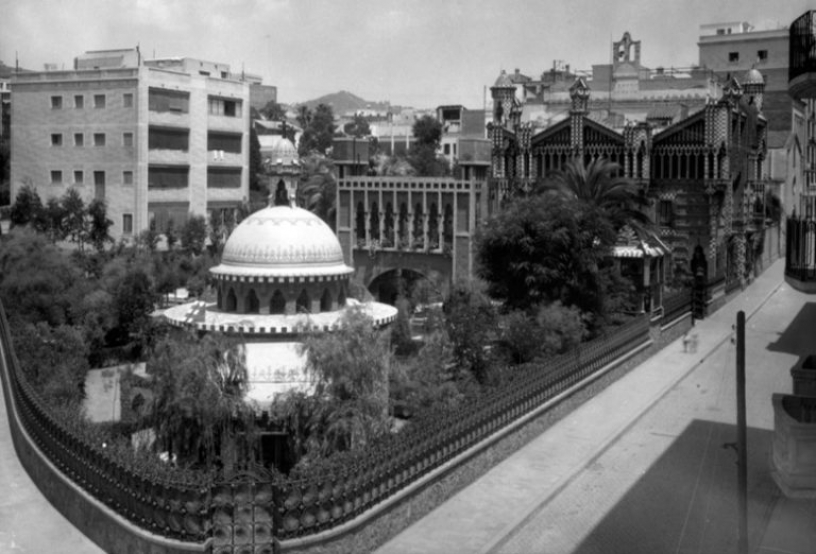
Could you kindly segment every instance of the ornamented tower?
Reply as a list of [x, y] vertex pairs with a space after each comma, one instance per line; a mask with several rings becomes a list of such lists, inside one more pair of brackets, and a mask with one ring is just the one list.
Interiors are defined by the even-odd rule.
[[758, 112], [762, 113], [765, 87], [765, 80], [763, 75], [756, 69], [751, 69], [746, 74], [743, 85], [743, 91], [747, 98], [749, 104], [753, 104], [756, 108]]
[[520, 121], [521, 113], [521, 107], [519, 102], [516, 98], [516, 87], [503, 69], [491, 90], [491, 94], [493, 101], [493, 122], [489, 128], [490, 138], [493, 146], [492, 150], [494, 178], [504, 178], [510, 176], [512, 168], [507, 166], [507, 161], [502, 154], [506, 131], [515, 132]]
[[583, 124], [584, 118], [588, 113], [588, 103], [590, 95], [590, 90], [583, 77], [579, 77], [569, 89], [571, 101], [570, 117], [571, 119], [571, 145], [574, 157], [583, 157], [584, 148], [583, 131]]

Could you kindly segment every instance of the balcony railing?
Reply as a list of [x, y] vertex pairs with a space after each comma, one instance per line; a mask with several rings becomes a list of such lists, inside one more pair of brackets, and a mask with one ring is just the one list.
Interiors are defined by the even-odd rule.
[[789, 35], [789, 93], [796, 98], [811, 98], [816, 97], [816, 10], [811, 10], [804, 13], [791, 24]]
[[790, 217], [787, 221], [786, 263], [785, 268], [785, 279], [794, 288], [802, 292], [816, 293], [816, 220], [809, 217]]

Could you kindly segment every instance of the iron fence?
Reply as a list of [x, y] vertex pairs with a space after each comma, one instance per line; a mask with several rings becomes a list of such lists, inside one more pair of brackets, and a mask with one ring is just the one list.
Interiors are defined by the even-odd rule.
[[692, 292], [690, 288], [686, 288], [676, 293], [666, 296], [663, 301], [663, 314], [661, 320], [661, 325], [664, 326], [672, 322], [686, 313], [691, 311], [692, 307]]
[[616, 332], [593, 340], [574, 351], [541, 364], [528, 364], [513, 370], [504, 383], [487, 394], [453, 410], [435, 410], [421, 415], [406, 431], [389, 436], [365, 452], [343, 456], [340, 462], [303, 479], [273, 478], [261, 475], [245, 475], [223, 482], [215, 482], [211, 476], [190, 471], [174, 481], [123, 465], [98, 445], [90, 444], [83, 436], [52, 415], [23, 376], [12, 350], [8, 323], [0, 303], [0, 339], [4, 342], [11, 389], [24, 426], [48, 458], [76, 483], [119, 514], [152, 533], [180, 540], [201, 543], [209, 540], [214, 553], [229, 554], [236, 552], [276, 552], [276, 541], [310, 535], [344, 524], [381, 502], [589, 376], [621, 356], [649, 341], [649, 319], [643, 315], [618, 328]]

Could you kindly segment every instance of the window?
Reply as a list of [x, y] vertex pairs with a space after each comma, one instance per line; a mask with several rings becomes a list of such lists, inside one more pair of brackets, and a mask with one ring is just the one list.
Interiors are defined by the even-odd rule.
[[94, 95], [94, 107], [98, 109], [103, 108], [105, 108], [106, 102], [106, 98], [104, 94], [96, 94], [98, 95]]
[[189, 151], [189, 130], [185, 129], [155, 127], [151, 126], [148, 132], [148, 149], [174, 150]]
[[188, 184], [189, 166], [150, 166], [148, 169], [148, 189], [170, 189], [187, 188]]
[[133, 183], [133, 172], [131, 171], [124, 171], [123, 173], [123, 177], [122, 179], [123, 185], [132, 185]]
[[730, 63], [735, 63], [739, 62], [739, 53], [737, 52], [729, 52], [728, 57], [729, 64]]
[[123, 107], [128, 108], [134, 107], [133, 106], [133, 94], [131, 93], [127, 93], [123, 94]]
[[77, 147], [83, 147], [84, 145], [84, 134], [82, 133], [75, 133], [74, 136], [74, 145]]
[[55, 185], [63, 184], [62, 183], [62, 171], [60, 170], [53, 170], [50, 172], [51, 178], [51, 183]]
[[123, 216], [122, 222], [123, 234], [127, 235], [131, 235], [133, 232], [133, 215], [126, 212]]
[[207, 173], [207, 188], [240, 188], [241, 184], [241, 178], [242, 172], [241, 168], [208, 168]]
[[126, 147], [133, 147], [133, 133], [129, 132], [123, 134], [123, 146]]
[[189, 113], [189, 94], [182, 92], [170, 90], [151, 88], [149, 91], [148, 102], [150, 111], [162, 112]]
[[84, 183], [84, 172], [80, 170], [76, 170], [73, 172], [74, 178], [74, 184], [77, 185], [83, 185]]
[[768, 51], [766, 50], [759, 50], [757, 53], [757, 58], [758, 62], [762, 63], [763, 62], [767, 62], [768, 58]]
[[663, 226], [672, 226], [674, 217], [673, 209], [673, 205], [671, 200], [661, 200], [658, 209], [659, 209], [658, 218], [659, 224]]
[[94, 179], [94, 188], [95, 186], [94, 195], [95, 199], [101, 200], [105, 200], [105, 192], [106, 180], [105, 171], [93, 171]]
[[62, 96], [51, 96], [51, 108], [54, 109], [62, 109]]
[[51, 146], [54, 147], [61, 147], [63, 144], [63, 138], [61, 133], [54, 133], [56, 134], [51, 134]]
[[103, 133], [95, 133], [93, 134], [94, 146], [99, 147], [105, 146], [106, 140], [105, 134]]
[[84, 109], [84, 96], [82, 95], [75, 95], [74, 98], [74, 103], [75, 109]]
[[241, 117], [242, 113], [242, 106], [240, 101], [214, 97], [209, 97], [209, 112], [211, 115], [215, 115], [231, 117]]
[[218, 133], [208, 132], [207, 151], [214, 151], [218, 150], [231, 153], [241, 153], [242, 135], [237, 133]]

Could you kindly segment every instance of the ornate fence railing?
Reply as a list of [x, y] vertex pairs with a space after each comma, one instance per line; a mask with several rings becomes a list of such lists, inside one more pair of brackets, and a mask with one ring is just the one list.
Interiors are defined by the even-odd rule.
[[67, 421], [58, 419], [23, 375], [13, 350], [8, 321], [3, 306], [0, 302], [0, 338], [3, 342], [4, 362], [8, 372], [8, 385], [20, 420], [27, 433], [49, 460], [74, 482], [118, 514], [151, 533], [187, 542], [203, 543], [210, 535], [210, 479], [204, 474], [193, 472], [181, 472], [178, 480], [162, 479], [148, 473], [124, 466], [121, 460], [115, 460], [102, 444], [93, 444]]
[[671, 295], [667, 295], [663, 301], [663, 314], [661, 320], [661, 325], [665, 326], [685, 314], [691, 311], [692, 307], [692, 292], [689, 287]]
[[621, 356], [649, 342], [649, 320], [644, 316], [634, 319], [609, 335], [594, 339], [577, 350], [549, 361], [546, 365], [528, 364], [514, 369], [500, 387], [454, 410], [427, 412], [403, 432], [388, 437], [364, 453], [343, 456], [342, 462], [304, 479], [242, 478], [232, 482], [216, 482], [208, 475], [182, 472], [177, 480], [159, 478], [137, 468], [127, 467], [52, 415], [22, 374], [12, 349], [8, 323], [0, 303], [0, 338], [3, 342], [12, 393], [26, 431], [57, 467], [94, 497], [140, 527], [158, 535], [198, 544], [209, 540], [214, 553], [244, 552], [245, 547], [255, 552], [275, 552], [275, 539], [281, 540], [311, 535], [346, 523], [537, 408]]
[[344, 466], [300, 481], [291, 480], [280, 483], [278, 509], [281, 526], [277, 533], [281, 540], [313, 534], [339, 525], [356, 517], [521, 417], [527, 414], [622, 355], [647, 342], [649, 338], [649, 324], [647, 318], [641, 317], [621, 327], [615, 334], [594, 340], [574, 352], [554, 359], [544, 367], [530, 364], [519, 369], [510, 381], [489, 394], [453, 411], [428, 414], [402, 433], [390, 437], [370, 452], [345, 460]]

